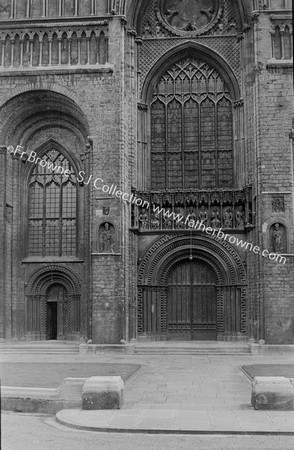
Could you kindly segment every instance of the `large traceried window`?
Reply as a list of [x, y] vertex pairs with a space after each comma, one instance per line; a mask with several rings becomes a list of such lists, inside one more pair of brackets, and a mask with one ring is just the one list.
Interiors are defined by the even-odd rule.
[[206, 62], [187, 57], [173, 65], [160, 79], [155, 87], [151, 110], [151, 186], [153, 190], [203, 188], [232, 187], [233, 183], [233, 117], [232, 102], [226, 85], [220, 74]]
[[[52, 149], [42, 156], [42, 161], [47, 161], [46, 166], [42, 168], [40, 164], [36, 164], [31, 174], [29, 181], [29, 235], [28, 252], [29, 256], [76, 256], [77, 245], [77, 185], [75, 172], [69, 160], [61, 153], [54, 149]], [[62, 167], [64, 170], [62, 175], [61, 169], [52, 170], [52, 166], [57, 168]], [[70, 171], [65, 173], [66, 170]]]

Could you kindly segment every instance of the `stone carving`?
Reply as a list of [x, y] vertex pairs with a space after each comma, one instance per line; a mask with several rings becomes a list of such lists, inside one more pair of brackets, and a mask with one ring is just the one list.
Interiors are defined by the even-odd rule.
[[207, 221], [208, 215], [204, 205], [203, 204], [200, 208], [199, 214], [199, 218], [201, 222], [205, 223]]
[[224, 216], [223, 214], [224, 222], [224, 228], [232, 228], [232, 221], [233, 217], [230, 206], [229, 208], [228, 206], [224, 211]]
[[[198, 221], [217, 229], [218, 228], [236, 229], [243, 233], [249, 227], [254, 227], [253, 220], [251, 189], [247, 191], [202, 191], [191, 193], [184, 193], [178, 192], [174, 193], [166, 192], [161, 194], [155, 193], [150, 193], [138, 192], [135, 194], [149, 203], [151, 209], [147, 209], [142, 206], [134, 207], [140, 231], [171, 230], [187, 230]], [[164, 214], [156, 212], [157, 208], [170, 212], [164, 216]]]
[[219, 228], [221, 224], [220, 219], [219, 210], [216, 206], [213, 210], [212, 208], [211, 217], [211, 226], [214, 228]]
[[148, 215], [145, 208], [139, 216], [140, 229], [144, 230], [148, 229]]
[[173, 227], [173, 220], [171, 218], [165, 217], [163, 223], [163, 228], [168, 229], [172, 229]]
[[245, 216], [242, 205], [240, 206], [238, 210], [237, 209], [235, 217], [236, 221], [236, 228], [241, 229], [243, 229], [245, 225]]
[[188, 211], [187, 218], [187, 222], [193, 221], [195, 222], [197, 218], [196, 214], [193, 208], [191, 206]]
[[114, 253], [114, 226], [111, 224], [107, 222], [104, 223], [99, 226], [99, 252], [104, 253]]
[[196, 31], [206, 27], [214, 20], [218, 10], [218, 0], [163, 0], [161, 3], [161, 15], [165, 23], [171, 27], [179, 30], [188, 31]]
[[159, 220], [159, 216], [158, 213], [153, 213], [151, 217], [151, 225], [152, 229], [158, 229], [160, 224]]
[[287, 250], [286, 234], [286, 230], [284, 226], [283, 225], [279, 223], [275, 223], [275, 224], [271, 226], [270, 234], [272, 243], [272, 250], [276, 253], [285, 253]]
[[[184, 220], [180, 221], [179, 220], [175, 220], [175, 228], [177, 229], [181, 229], [185, 228], [185, 225]], [[175, 215], [182, 216], [184, 219], [185, 213], [184, 209], [180, 208], [181, 207], [176, 207], [175, 210]]]
[[272, 211], [277, 213], [286, 211], [285, 210], [284, 199], [285, 198], [283, 196], [275, 197], [272, 202]]

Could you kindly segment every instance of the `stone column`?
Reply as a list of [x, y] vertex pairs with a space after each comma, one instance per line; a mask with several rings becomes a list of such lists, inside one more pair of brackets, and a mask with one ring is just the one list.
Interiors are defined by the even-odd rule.
[[[5, 283], [5, 276], [6, 264], [3, 263], [6, 259], [5, 244], [5, 239], [3, 231], [0, 235], [0, 259], [2, 262], [0, 265], [0, 340], [6, 337], [6, 306]], [[6, 177], [7, 169], [6, 165], [7, 161], [7, 153], [6, 146], [1, 145], [0, 148], [0, 229], [5, 231], [5, 216], [6, 194]]]

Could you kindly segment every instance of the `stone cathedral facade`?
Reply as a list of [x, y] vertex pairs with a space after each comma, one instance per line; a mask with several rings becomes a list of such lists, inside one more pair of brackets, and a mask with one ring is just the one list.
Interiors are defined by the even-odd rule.
[[[91, 340], [95, 343], [111, 343], [164, 340], [264, 340], [269, 344], [294, 344], [294, 213], [293, 94], [292, 90], [293, 50], [291, 0], [0, 0], [0, 312], [0, 339], [55, 340]], [[221, 229], [226, 238], [192, 227], [199, 220], [209, 230]], [[184, 220], [173, 220], [179, 214]]]

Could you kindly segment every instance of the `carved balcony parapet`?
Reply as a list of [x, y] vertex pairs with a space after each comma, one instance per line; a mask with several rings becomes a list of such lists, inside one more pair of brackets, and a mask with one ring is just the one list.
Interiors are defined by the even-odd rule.
[[176, 191], [154, 192], [145, 192], [133, 191], [133, 195], [136, 200], [133, 204], [132, 219], [132, 227], [140, 232], [146, 232], [162, 230], [183, 230], [192, 228], [197, 221], [202, 222], [206, 226], [213, 228], [220, 228], [230, 230], [234, 230], [241, 233], [254, 227], [254, 215], [252, 209], [252, 192], [251, 187], [247, 187], [242, 190], [231, 189], [225, 190], [216, 189], [210, 190]]
[[108, 59], [108, 37], [109, 33], [107, 20], [101, 21], [94, 21], [90, 24], [83, 24], [63, 23], [56, 26], [47, 26], [37, 27], [33, 25], [29, 28], [18, 25], [18, 27], [11, 26], [8, 30], [5, 26], [0, 28], [0, 72], [15, 70], [16, 71], [23, 70], [77, 67], [97, 67], [107, 65]]
[[290, 10], [291, 12], [292, 6], [292, 0], [252, 0], [252, 7], [254, 12], [257, 11], [264, 11], [262, 12], [271, 11], [276, 11]]

